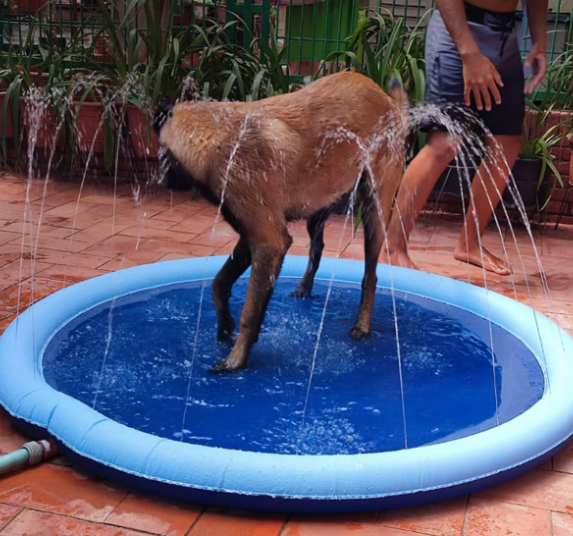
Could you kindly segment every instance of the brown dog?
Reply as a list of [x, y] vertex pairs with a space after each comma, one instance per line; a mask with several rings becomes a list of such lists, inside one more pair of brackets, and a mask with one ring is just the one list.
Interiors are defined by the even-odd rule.
[[185, 102], [160, 107], [153, 122], [159, 137], [168, 186], [195, 185], [207, 199], [220, 207], [224, 217], [241, 236], [235, 249], [214, 280], [212, 294], [218, 317], [218, 336], [221, 341], [231, 339], [235, 324], [228, 307], [233, 284], [252, 265], [249, 286], [241, 317], [238, 337], [229, 355], [211, 368], [213, 372], [235, 371], [245, 366], [252, 346], [257, 341], [264, 316], [286, 253], [292, 242], [286, 226], [289, 221], [305, 218], [312, 238], [309, 266], [294, 295], [309, 296], [322, 251], [322, 230], [332, 206], [349, 192], [356, 192], [364, 204], [363, 223], [365, 231], [365, 269], [359, 313], [349, 336], [357, 340], [368, 337], [376, 283], [376, 267], [393, 201], [402, 173], [406, 133], [407, 97], [396, 81], [391, 87], [392, 99], [370, 79], [357, 73], [345, 72], [324, 77], [296, 92], [249, 103]]

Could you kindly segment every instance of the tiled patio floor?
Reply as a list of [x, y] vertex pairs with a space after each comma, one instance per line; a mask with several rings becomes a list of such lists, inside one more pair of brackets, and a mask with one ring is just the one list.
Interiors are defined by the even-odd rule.
[[[194, 504], [182, 504], [146, 496], [92, 476], [60, 458], [28, 470], [0, 478], [0, 536], [91, 536], [182, 535], [201, 536], [282, 536], [341, 535], [412, 536], [416, 534], [439, 536], [573, 536], [573, 449], [571, 445], [549, 463], [515, 480], [470, 496], [422, 507], [357, 515], [315, 516], [268, 514], [222, 510]], [[78, 198], [79, 188], [73, 183], [32, 181], [27, 190], [25, 181], [8, 176], [0, 177], [0, 332], [27, 305], [69, 284], [117, 269], [169, 259], [230, 253], [237, 236], [222, 222], [211, 237], [216, 210], [202, 202], [192, 202], [186, 194], [171, 195], [164, 192], [136, 204], [130, 188], [121, 188], [114, 194], [112, 186], [86, 186]], [[544, 296], [533, 248], [522, 227], [516, 229], [523, 266], [508, 229], [503, 229], [504, 240], [516, 273], [511, 277], [487, 276], [488, 287], [549, 313], [563, 327], [573, 334], [573, 270], [571, 266], [573, 228], [535, 230], [535, 240], [551, 291], [551, 301]], [[421, 269], [484, 285], [483, 271], [454, 261], [452, 251], [461, 223], [438, 217], [418, 226], [412, 241], [412, 254]], [[0, 453], [14, 450], [26, 441], [0, 410]], [[335, 256], [343, 227], [341, 216], [331, 218], [326, 234], [327, 254]], [[306, 255], [309, 241], [303, 225], [291, 228], [295, 241], [290, 254]], [[360, 233], [352, 240], [348, 231], [342, 241], [343, 257], [362, 258]], [[483, 241], [495, 251], [501, 251], [500, 233], [488, 231]]]

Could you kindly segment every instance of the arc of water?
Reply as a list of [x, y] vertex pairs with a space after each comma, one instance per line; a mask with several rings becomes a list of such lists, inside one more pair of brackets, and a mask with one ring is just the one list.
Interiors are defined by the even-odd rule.
[[[257, 115], [252, 112], [247, 112], [242, 122], [234, 142], [230, 153], [222, 183], [221, 199], [214, 222], [209, 240], [209, 246], [211, 246], [216, 228], [220, 220], [222, 209], [225, 199], [226, 190], [231, 171], [233, 167], [238, 150], [248, 131], [249, 123]], [[182, 421], [180, 441], [183, 441], [188, 409], [191, 402], [191, 387], [193, 376], [193, 369], [198, 345], [198, 341], [202, 311], [206, 278], [204, 277], [201, 284], [199, 303], [195, 333], [193, 341], [191, 358], [189, 368], [189, 376], [187, 384]]]
[[[356, 195], [358, 186], [365, 170], [374, 192], [378, 190], [371, 164], [372, 158], [376, 155], [382, 144], [386, 143], [391, 155], [401, 154], [401, 148], [394, 144], [402, 144], [404, 139], [402, 118], [392, 112], [381, 117], [374, 129], [373, 135], [368, 140], [363, 140], [354, 133], [342, 127], [326, 135], [321, 145], [317, 150], [318, 164], [326, 152], [328, 142], [333, 141], [338, 144], [343, 138], [355, 142], [360, 153], [361, 161], [357, 178], [352, 192], [350, 207], [346, 214], [340, 239], [338, 244], [336, 258], [340, 258], [342, 241], [353, 205], [352, 200]], [[310, 371], [305, 396], [301, 422], [299, 430], [296, 453], [300, 454], [301, 447], [306, 421], [306, 416], [312, 383], [316, 367], [316, 361], [334, 277], [334, 268], [333, 268], [326, 295], [312, 358]], [[391, 277], [391, 292], [395, 322], [401, 401], [403, 429], [405, 441], [405, 448], [407, 448], [407, 429], [404, 388], [398, 326], [397, 321], [393, 279]], [[386, 235], [383, 210], [379, 199], [375, 195], [374, 197], [383, 226], [384, 235]]]
[[[465, 131], [460, 122], [454, 120], [437, 107], [433, 105], [420, 105], [413, 110], [413, 115], [419, 119], [437, 118], [446, 128], [451, 139], [456, 139], [464, 138], [472, 143], [467, 143], [460, 149], [460, 160], [464, 169], [463, 176], [459, 178], [462, 195], [462, 212], [465, 219], [465, 202], [463, 198], [463, 180], [471, 190], [471, 179], [468, 168], [468, 152], [473, 149], [474, 157], [486, 153], [486, 148], [481, 138], [474, 133]], [[532, 234], [531, 229], [523, 203], [517, 197], [515, 192], [511, 190], [514, 196], [518, 210], [523, 220], [532, 244], [542, 282], [542, 289], [552, 308], [550, 291]], [[495, 155], [489, 157], [492, 165], [496, 165], [501, 168], [500, 164], [496, 164], [496, 159], [501, 160], [501, 165], [505, 166], [504, 172], [510, 177], [509, 182], [510, 187], [515, 184], [507, 160], [498, 144]], [[525, 266], [513, 227], [509, 225], [510, 231], [515, 244], [520, 264], [524, 274], [526, 274]], [[502, 235], [501, 227], [492, 202], [488, 195], [488, 200], [498, 232]], [[468, 112], [461, 106], [458, 111], [467, 119], [476, 122], [475, 117]], [[485, 169], [489, 180], [493, 182], [493, 174], [490, 166], [486, 164]], [[513, 272], [510, 276], [513, 284], [515, 299], [517, 299], [517, 294], [515, 286], [515, 277]], [[531, 300], [531, 289], [526, 275], [525, 280], [528, 295]], [[483, 265], [482, 238], [478, 237], [480, 253]], [[484, 270], [483, 285], [489, 291], [487, 278]], [[507, 247], [502, 239], [502, 248], [505, 256], [508, 257]], [[507, 220], [509, 221], [509, 215], [506, 208], [502, 203], [502, 209]], [[495, 378], [495, 358], [492, 353], [492, 364]], [[485, 126], [480, 121], [479, 125], [483, 131], [488, 132]], [[478, 177], [476, 180], [480, 180], [485, 187], [485, 177]], [[542, 361], [546, 362], [545, 352], [542, 348]], [[501, 198], [501, 193], [494, 183], [497, 195]], [[496, 405], [498, 403], [496, 390]], [[493, 339], [492, 332], [489, 337]], [[477, 217], [474, 211], [473, 217]], [[535, 321], [537, 325], [537, 315]], [[489, 309], [489, 300], [487, 304]]]
[[[37, 87], [31, 87], [24, 98], [25, 112], [30, 120], [27, 151], [28, 163], [28, 174], [26, 188], [24, 219], [24, 227], [22, 233], [22, 239], [19, 272], [19, 280], [22, 281], [26, 232], [24, 232], [28, 215], [31, 223], [30, 248], [31, 252], [30, 259], [30, 306], [33, 302], [35, 294], [35, 273], [37, 253], [39, 246], [39, 241], [50, 171], [55, 153], [57, 140], [66, 114], [62, 114], [60, 119], [56, 126], [55, 136], [51, 141], [48, 163], [48, 168], [43, 187], [43, 192], [36, 232], [36, 240], [33, 239], [33, 218], [30, 209], [30, 193], [34, 172], [34, 157], [38, 134], [44, 118], [50, 111], [51, 100], [50, 95], [42, 92]], [[22, 284], [18, 286], [16, 319], [20, 316], [22, 291]], [[35, 319], [32, 313], [32, 330], [34, 330]], [[16, 337], [18, 330], [18, 323], [16, 323]], [[34, 367], [34, 375], [38, 371]]]

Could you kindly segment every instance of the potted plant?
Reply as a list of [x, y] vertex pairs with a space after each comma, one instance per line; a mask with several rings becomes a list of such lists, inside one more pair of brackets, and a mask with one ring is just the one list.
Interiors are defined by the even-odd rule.
[[[135, 155], [141, 158], [156, 158], [158, 149], [156, 137], [151, 127], [151, 120], [154, 107], [161, 98], [168, 98], [173, 101], [180, 97], [183, 80], [187, 73], [184, 68], [184, 59], [189, 53], [189, 41], [193, 32], [191, 28], [184, 28], [174, 32], [173, 19], [177, 3], [172, 1], [166, 19], [163, 14], [163, 2], [159, 0], [137, 0], [131, 9], [127, 9], [119, 22], [112, 11], [113, 7], [100, 0], [103, 28], [108, 50], [114, 57], [114, 68], [105, 69], [105, 73], [109, 76], [120, 100], [119, 105], [126, 117], [130, 141]], [[142, 11], [145, 15], [145, 27], [139, 27], [137, 20]], [[146, 61], [140, 61], [140, 50], [145, 50]]]
[[[36, 55], [23, 54], [19, 55], [9, 54], [10, 83], [6, 92], [6, 105], [10, 110], [13, 120], [15, 138], [19, 139], [19, 126], [21, 122], [25, 138], [33, 148], [48, 149], [61, 146], [63, 142], [71, 143], [72, 135], [69, 128], [70, 122], [66, 120], [70, 113], [70, 91], [77, 69], [72, 68], [73, 64], [83, 63], [89, 56], [79, 37], [74, 40], [69, 40], [63, 49], [57, 49], [40, 43], [35, 45]], [[23, 50], [28, 50], [31, 46], [31, 42], [26, 42], [27, 46]], [[33, 39], [31, 30], [27, 40]]]
[[70, 110], [74, 132], [75, 146], [81, 153], [106, 155], [106, 162], [111, 165], [111, 159], [113, 155], [113, 136], [114, 130], [113, 111], [108, 86], [109, 80], [103, 73], [91, 73], [87, 75], [83, 73], [75, 73], [72, 77], [69, 89]]
[[12, 65], [13, 77], [6, 91], [4, 108], [10, 111], [12, 121], [14, 137], [19, 140], [20, 134], [19, 125], [22, 124], [24, 136], [38, 148], [47, 148], [52, 147], [53, 143], [59, 144], [59, 123], [54, 101], [55, 94], [51, 92], [42, 64], [37, 71], [27, 60], [20, 61], [18, 58], [16, 65]]
[[9, 100], [7, 97], [7, 90], [12, 80], [12, 71], [9, 69], [2, 69], [0, 72], [0, 107], [1, 135], [0, 141], [1, 141], [2, 154], [5, 160], [7, 152], [7, 140], [13, 138], [14, 134], [14, 130], [11, 110], [9, 104]]
[[553, 105], [544, 110], [531, 103], [525, 117], [519, 156], [512, 170], [512, 177], [508, 187], [504, 193], [503, 199], [506, 206], [516, 207], [516, 193], [526, 209], [536, 208], [540, 211], [546, 207], [550, 200], [554, 190], [558, 186], [563, 187], [561, 173], [555, 165], [551, 149], [559, 145], [566, 139], [567, 133], [572, 128], [571, 121], [568, 117], [560, 122], [548, 121], [552, 117]]

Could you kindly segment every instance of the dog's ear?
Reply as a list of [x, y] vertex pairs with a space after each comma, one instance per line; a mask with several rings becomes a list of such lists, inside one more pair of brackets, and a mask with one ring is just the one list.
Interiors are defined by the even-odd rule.
[[172, 115], [174, 104], [170, 102], [163, 102], [158, 105], [155, 114], [153, 122], [153, 127], [155, 131], [158, 135], [164, 125]]

